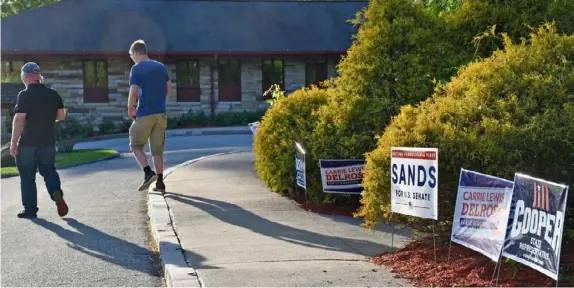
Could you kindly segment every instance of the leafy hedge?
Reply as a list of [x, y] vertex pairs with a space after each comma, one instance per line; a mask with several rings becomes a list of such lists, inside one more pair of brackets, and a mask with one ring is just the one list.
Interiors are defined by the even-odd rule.
[[[304, 116], [299, 121], [308, 121], [302, 134], [311, 160], [307, 160], [308, 193], [312, 195], [314, 200], [327, 202], [342, 195], [322, 195], [317, 159], [359, 159], [377, 147], [377, 136], [383, 133], [395, 115], [400, 112], [403, 105], [415, 105], [431, 96], [439, 84], [446, 83], [472, 60], [488, 57], [504, 45], [503, 38], [482, 33], [496, 24], [495, 32], [507, 32], [506, 40], [518, 41], [529, 34], [530, 26], [535, 27], [547, 21], [555, 21], [559, 33], [574, 33], [574, 0], [476, 0], [470, 1], [448, 0], [417, 1], [407, 0], [371, 0], [368, 7], [359, 13], [353, 23], [360, 26], [352, 45], [338, 67], [339, 76], [334, 81], [329, 90], [329, 99], [309, 116]], [[290, 143], [280, 151], [289, 151], [288, 159], [259, 155], [259, 161], [277, 161], [282, 163], [257, 164], [275, 168], [263, 173], [278, 173], [276, 177], [269, 175], [261, 177], [273, 190], [285, 190], [292, 186], [294, 180], [278, 172], [285, 168], [290, 174], [293, 167], [281, 168], [283, 161], [292, 166], [292, 148]], [[298, 132], [290, 120], [274, 124], [273, 129], [284, 131], [292, 130], [284, 139], [291, 139]], [[279, 138], [267, 143], [261, 142], [256, 154], [266, 149], [274, 149]], [[268, 133], [273, 136], [275, 131], [260, 128], [257, 138], [263, 138]], [[481, 154], [488, 162], [498, 156]]]
[[[333, 92], [328, 104], [318, 110], [319, 121], [311, 137], [311, 143], [309, 148], [316, 159], [363, 159], [364, 153], [375, 148], [376, 142], [375, 135], [381, 132], [402, 105], [421, 101], [431, 94], [435, 85], [434, 78], [440, 78], [449, 73], [448, 56], [452, 50], [440, 35], [442, 28], [436, 16], [428, 12], [422, 4], [409, 0], [372, 0], [365, 11], [357, 16], [353, 23], [361, 25], [353, 45], [338, 66], [340, 76], [335, 79]], [[307, 189], [311, 194], [320, 195], [317, 200], [331, 201], [330, 197], [323, 198], [320, 184], [316, 190], [312, 187]], [[308, 175], [309, 183], [321, 183], [320, 175], [317, 170], [314, 175]], [[331, 197], [338, 198], [346, 196], [338, 194]]]
[[[292, 190], [295, 182], [294, 141], [299, 141], [304, 147], [309, 147], [309, 136], [317, 123], [317, 118], [314, 114], [316, 109], [327, 102], [330, 90], [313, 87], [307, 89], [301, 89], [294, 92], [287, 97], [275, 102], [267, 111], [261, 122], [254, 139], [255, 171], [271, 190], [280, 192]], [[306, 158], [307, 170], [319, 170], [311, 167], [314, 163], [317, 167], [316, 160]], [[319, 190], [321, 184], [316, 182], [311, 184], [319, 185]]]
[[[377, 149], [367, 154], [364, 183], [363, 206], [358, 215], [365, 217], [365, 226], [370, 227], [378, 221], [390, 219], [390, 146], [415, 147], [439, 147], [439, 221], [450, 222], [453, 216], [457, 190], [457, 181], [461, 167], [512, 180], [514, 172], [520, 172], [562, 183], [572, 183], [574, 179], [574, 153], [571, 146], [574, 141], [574, 58], [574, 35], [565, 36], [558, 34], [555, 26], [545, 25], [519, 44], [513, 44], [508, 36], [503, 35], [504, 49], [497, 51], [489, 58], [469, 64], [449, 83], [438, 88], [433, 96], [415, 107], [408, 105], [402, 108], [379, 140]], [[425, 220], [395, 214], [392, 219], [416, 225]], [[569, 197], [569, 208], [573, 207], [574, 197]], [[573, 212], [568, 212], [569, 218], [573, 216]]]
[[460, 1], [456, 9], [452, 9], [441, 14], [441, 20], [445, 23], [449, 40], [458, 51], [457, 57], [460, 64], [464, 64], [476, 58], [489, 57], [494, 51], [503, 47], [503, 40], [498, 37], [479, 37], [482, 33], [490, 27], [494, 27], [497, 33], [506, 33], [509, 38], [516, 41], [528, 36], [531, 31], [531, 27], [537, 27], [545, 23], [555, 21], [558, 32], [570, 34], [574, 32], [574, 1], [570, 0], [506, 0], [502, 1], [482, 0], [474, 0], [470, 1]]

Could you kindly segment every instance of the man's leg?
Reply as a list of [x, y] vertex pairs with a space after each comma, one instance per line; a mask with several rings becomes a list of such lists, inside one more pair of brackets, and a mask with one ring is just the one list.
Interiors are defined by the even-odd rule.
[[153, 127], [153, 115], [147, 115], [149, 116], [138, 117], [132, 124], [129, 131], [130, 147], [137, 161], [142, 168], [144, 172], [144, 180], [142, 184], [138, 189], [139, 191], [143, 191], [147, 189], [157, 178], [156, 173], [150, 168], [148, 163], [147, 156], [144, 150], [145, 145], [149, 138]]
[[19, 152], [16, 158], [16, 163], [19, 173], [21, 181], [21, 198], [24, 210], [16, 215], [20, 218], [35, 218], [38, 210], [37, 203], [37, 191], [35, 179], [37, 168], [37, 161], [35, 156], [37, 148], [28, 146], [19, 146]]
[[67, 215], [68, 211], [68, 207], [63, 197], [63, 192], [61, 189], [61, 183], [59, 175], [55, 167], [55, 157], [56, 155], [55, 146], [45, 146], [47, 147], [42, 147], [37, 150], [38, 167], [39, 173], [43, 176], [47, 191], [50, 195], [51, 199], [56, 203], [58, 213], [60, 217]]
[[167, 116], [164, 114], [157, 114], [155, 124], [152, 129], [150, 138], [149, 142], [150, 146], [150, 150], [153, 157], [154, 166], [158, 175], [158, 178], [156, 182], [156, 186], [154, 190], [157, 191], [165, 192], [165, 185], [163, 181], [163, 169], [164, 167], [163, 156], [165, 141], [165, 136], [167, 125]]

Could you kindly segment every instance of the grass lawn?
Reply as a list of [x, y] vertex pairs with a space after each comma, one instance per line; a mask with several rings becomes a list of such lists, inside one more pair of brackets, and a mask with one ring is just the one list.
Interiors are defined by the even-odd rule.
[[[68, 153], [56, 153], [56, 167], [61, 168], [102, 159], [109, 157], [117, 153], [118, 152], [112, 149], [87, 149], [83, 150], [78, 150]], [[18, 171], [16, 167], [0, 167], [0, 173], [2, 177], [10, 176], [14, 175], [18, 175]]]

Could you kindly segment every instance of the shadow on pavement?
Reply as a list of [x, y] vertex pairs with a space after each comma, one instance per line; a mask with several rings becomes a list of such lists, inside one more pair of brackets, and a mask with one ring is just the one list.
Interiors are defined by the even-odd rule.
[[[113, 159], [95, 163], [83, 165], [69, 169], [59, 170], [59, 173], [65, 173], [66, 176], [76, 176], [105, 171], [113, 170], [118, 172], [129, 171], [141, 171], [141, 170], [130, 151], [118, 157]], [[190, 159], [198, 158], [204, 156], [219, 153], [240, 150], [242, 149], [231, 147], [221, 147], [219, 148], [208, 148], [188, 149], [165, 151], [164, 154], [164, 166], [166, 168], [180, 164]], [[148, 163], [153, 166], [151, 154], [147, 153], [148, 159]]]
[[[250, 230], [256, 233], [291, 243], [291, 244], [300, 245], [313, 248], [344, 252], [370, 257], [379, 254], [384, 251], [391, 251], [390, 246], [365, 240], [339, 237], [321, 234], [314, 232], [291, 227], [286, 225], [271, 221], [242, 208], [236, 205], [221, 201], [194, 196], [189, 196], [178, 193], [170, 192], [166, 192], [164, 197], [189, 205], [193, 206], [206, 212], [221, 221]], [[193, 259], [189, 259], [192, 267], [201, 267], [201, 261], [193, 261]]]
[[[410, 238], [414, 237], [413, 230], [407, 227], [402, 227], [401, 225], [390, 223], [385, 223], [381, 222], [376, 224], [372, 230], [387, 233], [393, 233], [393, 229], [394, 227], [394, 232], [396, 236], [401, 236], [405, 237]], [[360, 226], [363, 221], [361, 218], [354, 218], [345, 216], [322, 214], [315, 214], [320, 216], [331, 220], [336, 222], [341, 223], [347, 224], [351, 226]]]
[[63, 239], [71, 243], [66, 244], [71, 248], [99, 259], [128, 269], [145, 273], [154, 276], [160, 276], [157, 270], [152, 264], [152, 252], [139, 246], [108, 234], [79, 222], [72, 218], [62, 218], [68, 225], [80, 232], [69, 230], [59, 225], [40, 218], [30, 220], [34, 223], [53, 232]]

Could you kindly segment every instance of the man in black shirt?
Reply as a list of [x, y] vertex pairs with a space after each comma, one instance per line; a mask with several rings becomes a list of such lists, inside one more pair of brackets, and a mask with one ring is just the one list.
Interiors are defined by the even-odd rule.
[[58, 214], [64, 217], [68, 212], [68, 207], [63, 198], [60, 179], [55, 167], [55, 122], [65, 120], [65, 112], [62, 99], [56, 91], [47, 87], [41, 83], [42, 79], [39, 66], [35, 63], [29, 62], [22, 67], [21, 79], [27, 88], [19, 93], [17, 103], [14, 110], [15, 114], [13, 122], [13, 129], [10, 150], [11, 155], [15, 158], [21, 181], [21, 197], [24, 208], [17, 216], [21, 218], [36, 218], [38, 209], [37, 204], [37, 192], [35, 178], [37, 170], [43, 176], [47, 190], [52, 200], [56, 203]]

